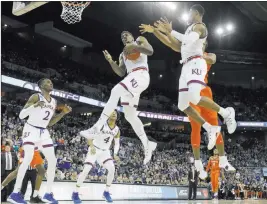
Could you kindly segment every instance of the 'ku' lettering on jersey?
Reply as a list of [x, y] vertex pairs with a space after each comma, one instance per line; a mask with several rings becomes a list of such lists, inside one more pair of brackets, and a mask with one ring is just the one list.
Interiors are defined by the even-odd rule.
[[38, 93], [39, 101], [44, 101], [45, 103], [43, 108], [42, 108], [39, 106], [33, 109], [33, 111], [31, 112], [27, 121], [27, 123], [33, 126], [44, 128], [47, 128], [48, 125], [55, 112], [56, 108], [56, 101], [55, 99], [51, 97], [51, 101], [47, 101], [44, 96], [40, 93]]
[[207, 169], [207, 171], [211, 170], [211, 172], [221, 171], [220, 170], [219, 163], [219, 159], [218, 155], [217, 157], [212, 156], [212, 158], [211, 156], [208, 162]]
[[[147, 55], [146, 55], [142, 53], [140, 53], [140, 57], [135, 60], [131, 60], [127, 59], [125, 55], [122, 52], [120, 58], [122, 55], [123, 60], [127, 70], [127, 74], [128, 73], [132, 72], [133, 69], [140, 67], [146, 68], [148, 69]], [[136, 44], [137, 44], [137, 42], [133, 42]]]
[[107, 122], [103, 125], [103, 126], [100, 131], [100, 134], [94, 138], [93, 143], [97, 148], [108, 150], [109, 149], [114, 138], [115, 137], [119, 134], [120, 130], [119, 130], [118, 126], [115, 126], [112, 130], [109, 126]]
[[[186, 44], [183, 42], [182, 41], [181, 51], [182, 61], [184, 61], [189, 58], [193, 56], [198, 56], [196, 55], [203, 56], [203, 48], [205, 41], [206, 43], [207, 35], [203, 38], [200, 37], [196, 42], [190, 44]], [[186, 36], [190, 34], [191, 31], [192, 33], [194, 26], [198, 23], [193, 23], [195, 24], [190, 25], [187, 29], [184, 35]]]

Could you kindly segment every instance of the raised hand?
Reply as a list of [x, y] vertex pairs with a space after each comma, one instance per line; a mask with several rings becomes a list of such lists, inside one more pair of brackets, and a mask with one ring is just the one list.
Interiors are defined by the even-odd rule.
[[150, 25], [142, 24], [139, 26], [141, 34], [148, 33], [153, 33], [154, 31], [154, 27]]
[[105, 59], [109, 62], [113, 61], [112, 58], [112, 57], [107, 50], [104, 50], [103, 53], [105, 57]]

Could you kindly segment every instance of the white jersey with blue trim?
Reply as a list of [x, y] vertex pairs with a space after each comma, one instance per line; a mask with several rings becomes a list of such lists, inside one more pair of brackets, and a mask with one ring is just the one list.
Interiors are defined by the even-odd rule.
[[[203, 48], [205, 41], [206, 43], [207, 36], [207, 34], [204, 38], [200, 38], [194, 42], [190, 44], [185, 44], [187, 43], [182, 42], [181, 49], [182, 62], [186, 61], [189, 58], [193, 56], [203, 56]], [[195, 24], [190, 25], [187, 29], [184, 35], [186, 36], [193, 32], [193, 29], [195, 25], [200, 24], [198, 23], [193, 23]], [[203, 25], [205, 25], [204, 23]]]
[[[127, 59], [127, 57], [123, 54], [125, 53], [121, 53], [121, 55], [123, 58], [124, 63], [126, 67], [127, 73], [131, 73], [133, 69], [141, 67], [143, 68], [147, 68], [148, 70], [148, 62], [147, 55], [146, 55], [142, 53], [140, 53], [140, 56], [135, 60], [131, 60]], [[135, 42], [133, 43], [137, 44], [137, 42]]]
[[44, 107], [42, 108], [39, 106], [33, 109], [31, 113], [29, 115], [29, 119], [28, 117], [27, 123], [31, 125], [36, 127], [47, 128], [48, 125], [55, 112], [56, 108], [56, 101], [55, 99], [51, 97], [51, 100], [49, 101], [46, 100], [44, 96], [40, 93], [38, 93], [39, 101], [43, 101], [44, 103]]
[[115, 128], [110, 128], [108, 124], [108, 122], [106, 122], [103, 126], [100, 131], [100, 134], [95, 137], [93, 141], [94, 146], [98, 148], [103, 150], [107, 150], [109, 149], [114, 138], [114, 137], [118, 135], [120, 131], [118, 126], [113, 127]]

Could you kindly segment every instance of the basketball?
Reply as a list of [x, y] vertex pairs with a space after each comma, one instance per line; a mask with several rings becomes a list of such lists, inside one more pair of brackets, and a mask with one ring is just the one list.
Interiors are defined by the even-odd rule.
[[132, 60], [137, 60], [140, 56], [140, 52], [136, 52], [132, 53], [126, 56], [127, 59]]

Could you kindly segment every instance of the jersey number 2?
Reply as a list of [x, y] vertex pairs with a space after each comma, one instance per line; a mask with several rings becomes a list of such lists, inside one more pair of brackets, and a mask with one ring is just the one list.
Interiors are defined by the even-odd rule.
[[110, 137], [109, 137], [105, 139], [104, 138], [105, 143], [108, 143], [110, 139]]
[[48, 118], [50, 114], [50, 112], [48, 111], [44, 112], [47, 114], [46, 117], [43, 118], [43, 120], [48, 120]]

